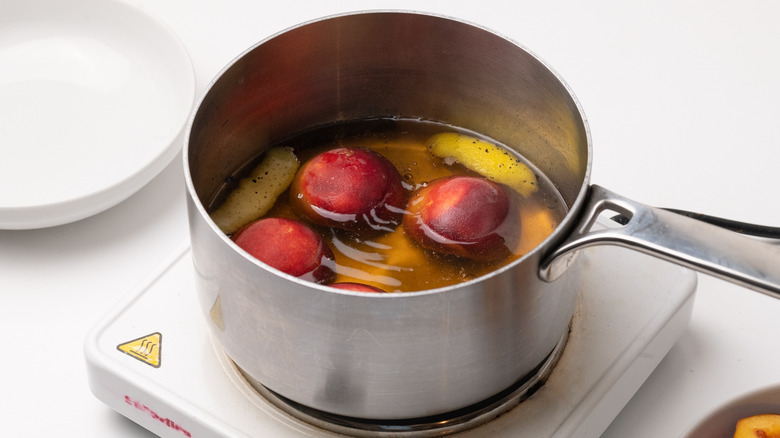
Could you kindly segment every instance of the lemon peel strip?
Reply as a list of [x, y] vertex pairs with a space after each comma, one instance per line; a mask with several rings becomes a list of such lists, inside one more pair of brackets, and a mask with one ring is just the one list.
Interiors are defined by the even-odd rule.
[[292, 148], [280, 146], [267, 150], [261, 161], [247, 177], [241, 179], [236, 187], [218, 209], [211, 213], [211, 218], [222, 231], [227, 234], [232, 234], [248, 223], [265, 215], [273, 206], [279, 196], [290, 186], [301, 164], [295, 155]]
[[525, 197], [529, 196], [538, 190], [538, 185], [536, 177], [532, 170], [515, 155], [503, 148], [492, 143], [462, 134], [450, 132], [433, 135], [428, 142], [428, 147], [432, 154], [443, 159], [449, 164], [454, 161], [492, 181], [507, 185]]

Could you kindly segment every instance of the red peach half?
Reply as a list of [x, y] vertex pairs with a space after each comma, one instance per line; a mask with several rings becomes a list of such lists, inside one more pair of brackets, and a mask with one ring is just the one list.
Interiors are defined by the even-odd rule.
[[407, 197], [400, 174], [390, 161], [378, 153], [368, 149], [356, 148], [338, 148], [321, 153], [305, 163], [299, 170], [290, 187], [290, 202], [297, 213], [303, 218], [315, 224], [350, 230], [369, 230], [390, 231], [400, 223]]
[[479, 177], [463, 176], [439, 178], [412, 193], [403, 222], [405, 232], [422, 247], [440, 253], [464, 257], [483, 262], [499, 261], [509, 256], [516, 244], [520, 228], [519, 217], [516, 213], [516, 204], [504, 186]]
[[259, 260], [287, 274], [307, 280], [322, 284], [331, 283], [335, 278], [335, 273], [333, 269], [335, 262], [333, 252], [318, 233], [303, 223], [295, 220], [284, 218], [271, 217], [261, 219], [251, 223], [235, 233], [232, 237], [234, 242], [248, 253]]

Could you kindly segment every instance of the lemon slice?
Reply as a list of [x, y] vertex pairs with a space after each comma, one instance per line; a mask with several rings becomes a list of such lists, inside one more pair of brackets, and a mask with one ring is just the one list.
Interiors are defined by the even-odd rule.
[[507, 150], [492, 143], [469, 136], [457, 133], [441, 133], [432, 136], [429, 140], [428, 147], [432, 154], [441, 158], [450, 164], [454, 161], [479, 174], [490, 180], [507, 185], [526, 197], [538, 190], [538, 186], [536, 177], [532, 170], [515, 155]]
[[241, 179], [236, 187], [228, 196], [224, 203], [210, 215], [212, 219], [220, 229], [227, 234], [231, 234], [250, 222], [263, 216], [272, 208], [277, 199], [290, 185], [295, 176], [300, 164], [292, 149], [288, 147], [275, 147], [267, 150], [262, 160], [247, 177]]

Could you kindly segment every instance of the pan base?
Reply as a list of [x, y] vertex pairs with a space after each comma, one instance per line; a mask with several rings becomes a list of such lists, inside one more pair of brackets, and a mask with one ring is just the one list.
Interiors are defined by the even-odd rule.
[[438, 415], [399, 420], [382, 420], [357, 418], [333, 414], [312, 408], [293, 401], [269, 389], [236, 367], [248, 384], [269, 402], [291, 416], [323, 429], [345, 435], [356, 437], [379, 437], [402, 436], [406, 438], [422, 438], [442, 436], [461, 432], [485, 424], [516, 406], [531, 395], [544, 384], [563, 352], [568, 336], [568, 330], [547, 357], [534, 369], [510, 387], [483, 401], [448, 413]]

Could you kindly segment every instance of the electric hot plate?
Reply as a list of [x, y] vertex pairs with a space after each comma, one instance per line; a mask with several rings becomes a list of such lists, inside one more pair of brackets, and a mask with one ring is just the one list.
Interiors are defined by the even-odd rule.
[[[123, 415], [161, 437], [254, 437], [297, 438], [341, 435], [299, 419], [255, 391], [211, 338], [194, 291], [194, 271], [188, 245], [182, 245], [163, 266], [107, 314], [86, 337], [85, 348], [90, 388], [96, 397]], [[681, 335], [690, 319], [698, 279], [693, 272], [646, 255], [615, 247], [596, 247], [582, 251], [584, 273], [577, 309], [572, 321], [570, 334], [559, 359], [544, 384], [523, 401], [496, 418], [458, 434], [463, 438], [508, 436], [561, 437], [599, 437]]]

